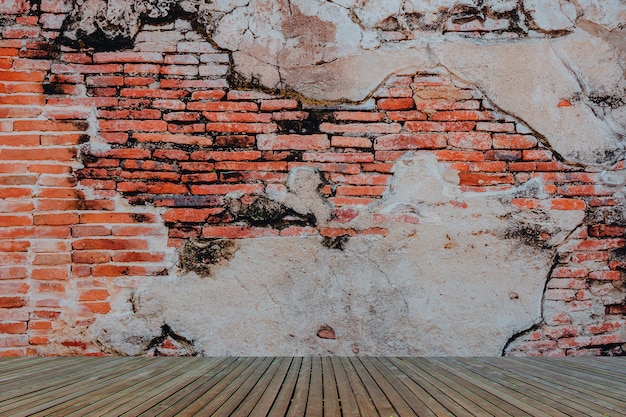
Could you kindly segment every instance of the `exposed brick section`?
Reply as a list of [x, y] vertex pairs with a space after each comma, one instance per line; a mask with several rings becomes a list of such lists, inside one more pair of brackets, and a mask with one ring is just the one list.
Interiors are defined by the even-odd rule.
[[[205, 41], [171, 40], [172, 29], [140, 33], [136, 51], [91, 52], [58, 48], [54, 42], [68, 9], [68, 1], [41, 1], [39, 16], [24, 2], [9, 2], [4, 10], [0, 47], [0, 355], [102, 354], [99, 347], [80, 338], [96, 316], [110, 312], [121, 281], [167, 274], [170, 267], [161, 240], [176, 248], [190, 237], [246, 239], [261, 237], [387, 235], [384, 228], [357, 229], [345, 225], [359, 215], [357, 208], [380, 200], [390, 183], [394, 162], [409, 152], [430, 152], [449, 168], [459, 171], [460, 190], [475, 192], [503, 191], [535, 179], [540, 180], [544, 198], [514, 197], [510, 204], [520, 210], [586, 210], [586, 223], [561, 246], [544, 295], [551, 307], [543, 322], [512, 345], [509, 353], [533, 355], [618, 354], [623, 344], [626, 308], [624, 293], [626, 221], [616, 213], [621, 204], [615, 188], [602, 185], [596, 173], [562, 163], [521, 121], [494, 111], [480, 92], [440, 74], [405, 74], [388, 80], [372, 97], [373, 109], [354, 106], [311, 108], [295, 99], [238, 89], [227, 82], [229, 56]], [[303, 166], [319, 169], [325, 182], [319, 190], [333, 208], [333, 226], [252, 224], [236, 219], [224, 206], [231, 193], [250, 203], [268, 191], [285, 191], [289, 171]], [[394, 221], [417, 223], [412, 216], [398, 213]], [[119, 193], [131, 204], [119, 205]], [[100, 147], [83, 146], [98, 139]]]

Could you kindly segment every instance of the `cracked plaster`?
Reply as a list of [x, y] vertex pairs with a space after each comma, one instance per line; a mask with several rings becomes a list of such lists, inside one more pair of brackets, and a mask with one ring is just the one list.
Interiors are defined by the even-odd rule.
[[[137, 355], [150, 339], [158, 335], [164, 321], [193, 342], [196, 349], [205, 354], [422, 354], [499, 355], [511, 336], [539, 322], [551, 303], [542, 303], [542, 293], [558, 247], [583, 219], [583, 212], [540, 213], [538, 218], [521, 218], [508, 203], [512, 193], [474, 195], [460, 192], [435, 162], [418, 158], [399, 163], [393, 186], [383, 200], [351, 226], [368, 227], [374, 214], [414, 216], [416, 222], [391, 225], [389, 236], [350, 238], [342, 251], [325, 248], [317, 237], [245, 240], [228, 265], [216, 265], [212, 279], [180, 272], [139, 285], [136, 291], [136, 313], [128, 306], [128, 293], [119, 293], [114, 312], [98, 320], [89, 331], [113, 351]], [[96, 0], [78, 1], [65, 27], [65, 41], [89, 45], [90, 37], [100, 36], [118, 46], [130, 45], [144, 22], [166, 21], [186, 15], [205, 29], [205, 34], [218, 48], [231, 53], [233, 69], [241, 78], [261, 89], [290, 91], [306, 102], [321, 104], [364, 101], [390, 75], [406, 72], [443, 70], [480, 89], [496, 108], [524, 121], [551, 150], [569, 164], [608, 167], [623, 155], [623, 138], [626, 130], [624, 28], [626, 8], [621, 1], [493, 1], [479, 2], [451, 0], [415, 1], [198, 1], [136, 2], [132, 5]], [[271, 196], [302, 212], [307, 204], [322, 220], [330, 210], [305, 183], [294, 196]], [[538, 226], [552, 237], [543, 249], [506, 236], [512, 224]], [[316, 339], [316, 331], [323, 325], [333, 326], [337, 340]], [[462, 346], [454, 342], [459, 334], [470, 335]], [[498, 19], [506, 14], [515, 18], [497, 27]], [[449, 203], [463, 201], [467, 210]], [[169, 299], [174, 291], [177, 295], [176, 306]], [[564, 99], [570, 106], [558, 106]]]
[[[514, 210], [508, 202], [517, 194], [536, 193], [532, 184], [506, 192], [466, 193], [460, 191], [453, 171], [447, 171], [431, 156], [420, 155], [397, 161], [393, 181], [384, 199], [364, 209], [347, 227], [364, 228], [377, 224], [389, 227], [389, 235], [382, 237], [361, 236], [349, 238], [342, 250], [324, 248], [319, 237], [265, 238], [237, 240], [238, 249], [228, 263], [212, 265], [210, 278], [181, 272], [139, 283], [133, 291], [134, 305], [128, 302], [130, 295], [121, 291], [111, 313], [98, 319], [90, 328], [91, 336], [114, 352], [136, 355], [165, 323], [193, 342], [195, 349], [205, 355], [309, 355], [313, 354], [422, 355], [500, 355], [510, 336], [539, 322], [542, 318], [541, 303], [546, 278], [552, 266], [556, 249], [581, 222], [584, 216], [583, 211], [549, 212], [529, 214]], [[333, 221], [323, 218], [322, 197], [314, 191], [318, 184], [309, 170], [292, 171], [291, 192], [277, 198], [294, 203], [293, 208], [300, 211], [317, 211], [323, 225]], [[544, 246], [526, 244], [511, 234], [512, 229], [537, 228], [551, 236]], [[316, 333], [322, 325], [330, 325], [336, 333], [336, 340], [317, 338]], [[464, 334], [463, 344], [455, 342], [459, 334]], [[301, 198], [296, 202], [289, 198], [289, 193]]]

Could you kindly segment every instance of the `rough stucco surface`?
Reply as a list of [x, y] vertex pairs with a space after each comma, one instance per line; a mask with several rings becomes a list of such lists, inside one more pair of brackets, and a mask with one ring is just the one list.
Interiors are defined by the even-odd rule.
[[[158, 332], [163, 321], [195, 341], [195, 349], [209, 355], [273, 355], [350, 354], [382, 355], [397, 354], [420, 355], [499, 355], [510, 336], [538, 322], [541, 317], [541, 302], [546, 276], [550, 270], [555, 249], [582, 220], [582, 211], [570, 211], [560, 215], [553, 213], [535, 218], [511, 209], [506, 203], [520, 189], [488, 195], [464, 194], [443, 178], [444, 172], [432, 157], [414, 157], [398, 161], [391, 191], [359, 218], [384, 213], [412, 215], [420, 222], [391, 225], [387, 237], [351, 237], [342, 250], [325, 248], [318, 237], [262, 238], [241, 241], [235, 255], [227, 264], [214, 267], [209, 277], [181, 274], [146, 282], [135, 289], [136, 312], [129, 311], [126, 294], [118, 300], [117, 311], [96, 322], [92, 329], [95, 338], [116, 352], [139, 354], [146, 342], [137, 344], [137, 334], [146, 339]], [[505, 237], [511, 226], [510, 216], [520, 223], [540, 227], [552, 237], [543, 249], [524, 244], [519, 239]], [[318, 329], [326, 325], [334, 329], [336, 340], [325, 340], [315, 336]], [[455, 340], [459, 334], [464, 334], [462, 344]]]
[[[76, 9], [64, 34], [69, 40], [78, 40], [79, 36], [103, 34], [113, 39], [132, 41], [141, 27], [142, 19], [167, 17], [174, 10], [192, 14], [218, 47], [232, 52], [234, 69], [247, 80], [271, 89], [291, 89], [311, 100], [363, 100], [383, 81], [393, 73], [410, 68], [426, 71], [441, 67], [478, 87], [502, 110], [520, 117], [539, 133], [549, 138], [553, 149], [569, 161], [590, 164], [613, 164], [623, 147], [622, 140], [626, 127], [624, 66], [624, 26], [626, 8], [622, 1], [483, 1], [479, 2], [447, 0], [436, 1], [267, 1], [261, 0], [205, 3], [201, 1], [140, 2], [134, 7], [125, 7], [124, 1], [109, 3], [93, 0]], [[573, 104], [565, 111], [555, 106], [564, 98]]]
[[[626, 341], [623, 238], [626, 233], [624, 151], [626, 128], [626, 5], [623, 1], [301, 0], [164, 1], [78, 0], [46, 3], [60, 17], [47, 42], [59, 49], [46, 76], [49, 112], [72, 111], [83, 137], [79, 156], [72, 156], [72, 190], [81, 200], [71, 232], [68, 272], [69, 283], [55, 300], [46, 293], [31, 296], [34, 304], [64, 312], [48, 347], [41, 339], [23, 339], [35, 353], [259, 355], [527, 355], [621, 354]], [[13, 2], [4, 9], [7, 14], [34, 13], [24, 2]], [[88, 220], [95, 203], [103, 204], [104, 220]], [[33, 309], [27, 321], [47, 318]], [[7, 314], [4, 321], [22, 321], [20, 314]], [[448, 119], [456, 110], [472, 119]], [[514, 143], [494, 144], [499, 134]], [[68, 93], [58, 85], [77, 87]], [[11, 344], [0, 337], [0, 349]]]

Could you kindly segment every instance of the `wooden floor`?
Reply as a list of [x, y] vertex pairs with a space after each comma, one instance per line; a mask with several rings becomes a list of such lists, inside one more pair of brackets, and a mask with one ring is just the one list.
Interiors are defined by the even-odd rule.
[[211, 416], [417, 416], [626, 416], [626, 358], [399, 358], [347, 357], [282, 358], [221, 357], [217, 358], [20, 358], [0, 360], [0, 416], [183, 416], [190, 415]]

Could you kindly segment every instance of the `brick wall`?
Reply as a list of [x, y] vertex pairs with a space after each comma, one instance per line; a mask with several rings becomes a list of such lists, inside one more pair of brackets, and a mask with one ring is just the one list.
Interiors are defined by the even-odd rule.
[[[248, 239], [261, 237], [386, 235], [385, 220], [413, 222], [396, 214], [374, 216], [375, 227], [345, 227], [365, 206], [381, 199], [389, 185], [394, 163], [408, 153], [430, 153], [459, 175], [459, 187], [465, 192], [487, 193], [515, 188], [534, 178], [541, 178], [544, 198], [516, 197], [510, 203], [520, 210], [585, 210], [585, 222], [558, 248], [545, 291], [542, 322], [512, 340], [505, 352], [520, 355], [581, 355], [620, 354], [624, 338], [624, 250], [626, 227], [617, 188], [603, 178], [608, 172], [568, 164], [520, 120], [494, 109], [479, 90], [443, 73], [401, 73], [389, 79], [366, 102], [352, 105], [311, 103], [289, 94], [271, 93], [242, 84], [233, 76], [229, 53], [217, 50], [185, 20], [142, 28], [132, 50], [105, 52], [73, 49], [55, 42], [70, 4], [63, 1], [14, 1], [1, 4], [0, 88], [0, 355], [103, 354], [102, 348], [84, 335], [97, 316], [111, 313], [110, 297], [139, 281], [166, 274], [174, 267], [176, 250], [190, 238]], [[284, 211], [280, 216], [253, 216], [269, 193], [284, 191], [289, 171], [302, 166], [317, 168], [324, 179], [318, 192], [333, 206], [331, 221], [323, 226], [311, 218]], [[611, 168], [618, 174], [625, 169], [623, 160]], [[535, 243], [549, 237], [529, 236]]]

